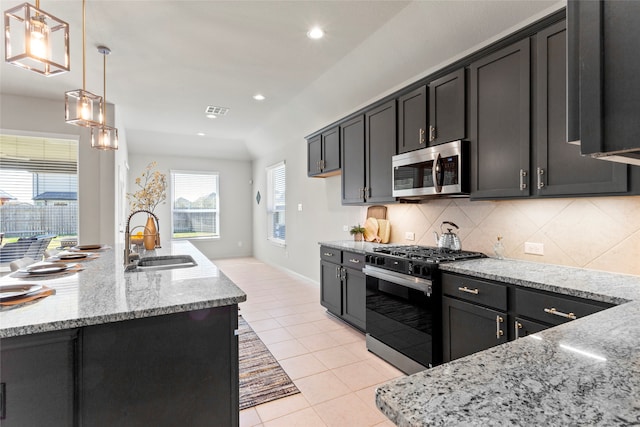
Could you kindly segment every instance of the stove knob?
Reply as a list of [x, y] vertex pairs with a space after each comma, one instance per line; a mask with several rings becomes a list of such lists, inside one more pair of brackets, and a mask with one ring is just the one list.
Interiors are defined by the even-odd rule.
[[365, 261], [367, 264], [372, 263], [372, 256], [370, 255], [365, 255]]

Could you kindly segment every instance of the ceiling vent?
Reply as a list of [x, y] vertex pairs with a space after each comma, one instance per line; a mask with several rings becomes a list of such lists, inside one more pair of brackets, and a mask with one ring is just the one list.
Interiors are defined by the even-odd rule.
[[215, 106], [207, 106], [205, 110], [206, 115], [207, 114], [211, 114], [217, 116], [223, 116], [227, 114], [229, 112], [229, 108], [225, 107]]

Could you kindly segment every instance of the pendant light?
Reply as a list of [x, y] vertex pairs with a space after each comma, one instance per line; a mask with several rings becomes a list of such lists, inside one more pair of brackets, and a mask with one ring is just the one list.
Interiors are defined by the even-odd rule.
[[5, 44], [5, 61], [9, 63], [46, 76], [50, 76], [70, 71], [69, 40], [69, 24], [40, 9], [39, 0], [36, 0], [36, 6], [26, 3], [4, 11]]
[[99, 115], [102, 110], [103, 98], [90, 92], [85, 90], [86, 84], [86, 0], [82, 1], [82, 35], [83, 57], [83, 66], [82, 72], [83, 76], [82, 89], [65, 92], [65, 119], [66, 123], [84, 127], [101, 126], [101, 121]]
[[107, 121], [106, 114], [106, 58], [111, 52], [109, 48], [104, 46], [99, 46], [97, 51], [103, 55], [103, 95], [102, 110], [100, 113], [101, 125], [91, 127], [91, 144], [93, 148], [104, 150], [118, 150], [118, 132], [117, 128], [105, 125]]

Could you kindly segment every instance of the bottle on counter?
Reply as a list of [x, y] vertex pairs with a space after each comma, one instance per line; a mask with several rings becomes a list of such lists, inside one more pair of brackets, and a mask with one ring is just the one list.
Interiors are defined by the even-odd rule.
[[504, 254], [505, 250], [504, 246], [502, 242], [502, 236], [497, 236], [497, 240], [494, 245], [493, 247], [496, 258], [501, 260], [504, 259]]

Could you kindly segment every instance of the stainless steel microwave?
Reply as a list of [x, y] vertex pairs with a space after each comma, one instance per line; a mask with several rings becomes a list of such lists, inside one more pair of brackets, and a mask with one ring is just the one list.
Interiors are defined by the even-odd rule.
[[469, 141], [454, 141], [443, 144], [393, 156], [392, 161], [392, 168], [393, 196], [402, 199], [414, 200], [435, 196], [464, 197], [469, 195]]

